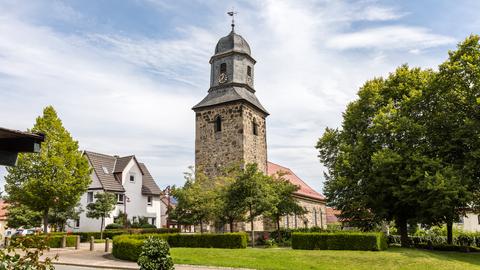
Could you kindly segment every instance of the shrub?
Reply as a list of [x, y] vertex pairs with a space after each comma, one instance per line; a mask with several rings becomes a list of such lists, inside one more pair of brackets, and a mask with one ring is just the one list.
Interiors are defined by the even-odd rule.
[[383, 250], [387, 248], [387, 241], [385, 235], [382, 233], [371, 233], [349, 232], [338, 232], [334, 233], [292, 233], [292, 249], [307, 249], [311, 250], [315, 249], [346, 250]]
[[[147, 228], [143, 229], [111, 229], [103, 231], [103, 237], [111, 239], [116, 236], [126, 234], [150, 234], [155, 233], [159, 234], [170, 233], [178, 233], [180, 229], [176, 228]], [[95, 239], [100, 239], [100, 232], [75, 232], [74, 235], [79, 235], [82, 242], [88, 242], [92, 235]]]
[[122, 224], [114, 223], [110, 223], [112, 224], [108, 224], [105, 228], [105, 230], [118, 229], [123, 229], [124, 226]]
[[224, 234], [147, 234], [123, 235], [114, 237], [112, 253], [116, 258], [133, 261], [137, 261], [139, 255], [144, 241], [150, 237], [158, 239], [163, 239], [167, 241], [170, 247], [182, 247], [205, 248], [246, 248], [247, 244], [247, 235], [244, 233], [226, 233]]
[[[60, 248], [62, 243], [63, 237], [66, 234], [46, 234], [48, 235], [31, 236], [27, 236], [24, 238], [33, 238], [37, 237], [44, 240], [42, 241], [50, 248]], [[66, 240], [66, 247], [74, 247], [76, 243], [76, 236], [72, 235], [67, 235]], [[22, 244], [28, 248], [33, 247], [32, 244], [34, 242], [26, 241]]]
[[137, 262], [141, 270], [173, 270], [174, 266], [172, 258], [171, 258], [168, 244], [165, 240], [157, 238], [149, 237], [144, 243], [140, 254]]
[[453, 245], [444, 244], [436, 245], [430, 245], [423, 243], [415, 245], [416, 248], [440, 251], [446, 251], [465, 252], [480, 252], [480, 248], [471, 246]]

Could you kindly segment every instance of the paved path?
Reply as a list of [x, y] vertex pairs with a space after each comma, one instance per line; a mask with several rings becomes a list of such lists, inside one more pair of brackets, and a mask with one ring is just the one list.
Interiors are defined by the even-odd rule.
[[[125, 261], [114, 258], [110, 253], [104, 252], [104, 243], [99, 243], [95, 244], [95, 251], [89, 251], [89, 243], [82, 243], [79, 250], [75, 250], [74, 248], [56, 249], [52, 249], [48, 252], [46, 252], [44, 256], [52, 257], [58, 254], [59, 256], [58, 260], [54, 262], [57, 270], [76, 270], [99, 269], [139, 269], [138, 265], [134, 262]], [[203, 266], [181, 265], [175, 265], [175, 270], [216, 270], [223, 269], [236, 270], [233, 268], [227, 268]]]

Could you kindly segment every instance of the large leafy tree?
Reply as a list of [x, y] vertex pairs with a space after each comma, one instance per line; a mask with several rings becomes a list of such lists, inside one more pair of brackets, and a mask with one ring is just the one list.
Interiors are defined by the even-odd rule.
[[[419, 216], [419, 207], [422, 200], [422, 191], [416, 187], [424, 182], [429, 168], [424, 164], [431, 162], [424, 154], [424, 136], [426, 131], [420, 120], [422, 109], [422, 94], [428, 86], [433, 77], [433, 72], [410, 68], [405, 65], [399, 68], [386, 79], [375, 79], [366, 83], [359, 91], [359, 99], [350, 104], [344, 114], [342, 129], [338, 130], [327, 129], [317, 146], [320, 152], [320, 158], [328, 169], [327, 181], [325, 190], [330, 204], [342, 210], [342, 217], [369, 229], [381, 220], [394, 220], [401, 234], [403, 245], [408, 243], [407, 225], [409, 221], [416, 220]], [[436, 175], [434, 170], [430, 175]]]
[[103, 239], [104, 221], [106, 217], [110, 216], [111, 212], [115, 209], [115, 206], [117, 201], [115, 193], [105, 192], [100, 192], [95, 194], [95, 201], [87, 205], [87, 210], [86, 215], [88, 218], [101, 219], [101, 227], [100, 229], [101, 233], [100, 238]]
[[463, 215], [465, 209], [473, 207], [472, 200], [476, 201], [474, 194], [479, 194], [480, 182], [480, 133], [480, 36], [472, 35], [458, 45], [457, 50], [449, 52], [449, 59], [439, 66], [439, 71], [428, 92], [426, 102], [427, 108], [425, 125], [429, 132], [427, 137], [429, 149], [428, 154], [439, 158], [441, 166], [445, 173], [440, 185], [430, 191], [430, 200], [440, 202], [429, 209], [430, 217], [440, 222], [445, 222], [447, 226], [448, 241], [452, 243], [452, 223], [458, 219], [459, 215]]
[[[271, 181], [271, 189], [276, 197], [275, 202], [272, 209], [267, 213], [268, 218], [269, 216], [275, 223], [278, 232], [280, 229], [280, 221], [281, 217], [291, 215], [293, 214], [300, 215], [307, 213], [307, 210], [299, 204], [298, 200], [294, 197], [294, 193], [299, 190], [299, 186], [294, 185], [284, 178], [283, 172], [273, 176], [273, 181]], [[281, 234], [278, 235], [281, 237]]]
[[17, 166], [13, 167], [7, 168], [8, 174], [5, 178], [6, 180], [6, 190], [8, 194], [8, 200], [12, 202], [24, 205], [32, 210], [41, 212], [43, 218], [44, 232], [47, 232], [49, 222], [48, 219], [50, 211], [54, 208], [64, 211], [76, 205], [79, 201], [82, 194], [85, 193], [90, 183], [90, 169], [87, 161], [82, 155], [78, 148], [78, 142], [74, 140], [69, 133], [63, 126], [61, 121], [58, 117], [56, 112], [52, 106], [49, 106], [44, 109], [42, 116], [37, 118], [34, 127], [29, 131], [43, 133], [47, 136], [41, 147], [42, 151], [38, 154], [26, 153], [19, 155]]
[[202, 232], [203, 234], [204, 224], [213, 220], [216, 214], [218, 203], [217, 204], [218, 196], [215, 181], [211, 180], [204, 174], [199, 171], [195, 174], [192, 170], [185, 173], [185, 179], [186, 181], [183, 187], [179, 188], [174, 187], [172, 190], [172, 195], [177, 199], [177, 204], [171, 213], [172, 217], [182, 224], [196, 224], [200, 225], [201, 234]]
[[33, 211], [24, 205], [14, 203], [7, 206], [7, 226], [10, 228], [18, 228], [22, 227], [26, 228], [37, 227], [41, 225], [42, 219], [42, 214], [37, 211]]
[[257, 164], [247, 164], [245, 167], [236, 178], [235, 182], [230, 186], [228, 196], [231, 206], [236, 208], [238, 212], [245, 211], [247, 214], [246, 220], [250, 222], [251, 230], [252, 248], [254, 245], [255, 240], [254, 231], [254, 220], [258, 217], [272, 212], [280, 199], [273, 190], [273, 178], [264, 174], [258, 170]]

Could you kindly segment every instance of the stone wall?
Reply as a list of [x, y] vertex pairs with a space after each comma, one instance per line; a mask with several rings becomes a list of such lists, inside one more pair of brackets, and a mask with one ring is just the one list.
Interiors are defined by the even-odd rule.
[[327, 228], [326, 208], [326, 204], [323, 202], [307, 199], [309, 198], [297, 198], [301, 206], [307, 209], [307, 213], [301, 216], [291, 215], [287, 217], [283, 217], [281, 220], [280, 225], [283, 228], [303, 228], [308, 227], [308, 228], [316, 226], [316, 227]]
[[[258, 163], [261, 171], [266, 172], [267, 157], [265, 120], [262, 114], [248, 105], [239, 102], [235, 103], [223, 104], [219, 106], [197, 110], [196, 115], [195, 164], [196, 168], [202, 169], [209, 177], [219, 176], [223, 169], [234, 164], [239, 164], [243, 162], [250, 163]], [[215, 132], [215, 120], [218, 115], [222, 120], [222, 127], [220, 132]], [[258, 135], [254, 135], [252, 123], [253, 119], [258, 122]]]

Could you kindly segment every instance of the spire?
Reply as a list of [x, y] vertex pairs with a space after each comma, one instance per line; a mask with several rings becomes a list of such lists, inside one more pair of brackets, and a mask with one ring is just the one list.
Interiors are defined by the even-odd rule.
[[237, 13], [232, 6], [232, 10], [226, 13], [228, 14], [228, 15], [232, 17], [231, 28], [232, 26], [232, 32], [234, 32], [235, 23], [234, 18], [234, 17]]

